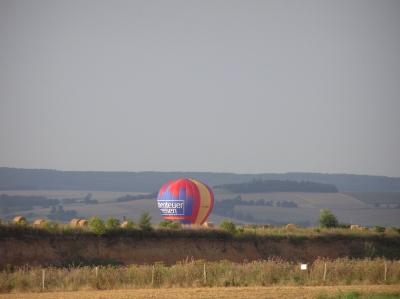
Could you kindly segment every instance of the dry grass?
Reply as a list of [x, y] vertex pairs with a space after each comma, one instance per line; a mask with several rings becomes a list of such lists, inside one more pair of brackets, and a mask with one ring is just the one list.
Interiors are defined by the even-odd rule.
[[[301, 270], [299, 264], [288, 262], [278, 259], [262, 260], [254, 262], [234, 263], [224, 260], [219, 262], [191, 261], [186, 260], [171, 266], [166, 266], [161, 263], [156, 263], [152, 265], [110, 266], [102, 267], [56, 268], [52, 267], [44, 269], [35, 267], [8, 268], [0, 274], [0, 293], [27, 292], [53, 292], [87, 290], [141, 289], [152, 288], [179, 288], [245, 286], [313, 286], [330, 285], [334, 286], [384, 284], [400, 284], [400, 261], [391, 261], [379, 258], [375, 259], [353, 260], [345, 258], [335, 260], [319, 259], [308, 265], [308, 270]], [[44, 288], [42, 283], [44, 270]]]

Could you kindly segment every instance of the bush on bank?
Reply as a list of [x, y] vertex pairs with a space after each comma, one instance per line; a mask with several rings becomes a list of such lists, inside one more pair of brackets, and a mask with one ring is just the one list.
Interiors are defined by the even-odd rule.
[[89, 221], [89, 226], [73, 226], [61, 224], [57, 221], [53, 222], [49, 220], [44, 221], [38, 228], [25, 222], [18, 223], [12, 222], [0, 222], [0, 238], [9, 237], [38, 236], [72, 236], [76, 235], [99, 236], [110, 238], [122, 237], [181, 238], [212, 238], [229, 239], [233, 238], [237, 239], [262, 240], [283, 240], [288, 239], [294, 241], [300, 241], [310, 239], [326, 241], [343, 240], [355, 240], [359, 239], [378, 242], [385, 241], [394, 243], [400, 245], [400, 228], [383, 228], [379, 226], [375, 229], [353, 230], [345, 228], [330, 228], [318, 227], [314, 228], [306, 227], [298, 227], [294, 229], [287, 229], [283, 226], [255, 225], [250, 225], [238, 227], [231, 221], [225, 221], [218, 227], [211, 228], [198, 225], [179, 225], [169, 222], [160, 222], [158, 226], [154, 227], [150, 224], [150, 218], [145, 213], [138, 224], [132, 221], [127, 221], [128, 225], [121, 227], [118, 220], [113, 218], [107, 219], [105, 223], [98, 217], [92, 217]]

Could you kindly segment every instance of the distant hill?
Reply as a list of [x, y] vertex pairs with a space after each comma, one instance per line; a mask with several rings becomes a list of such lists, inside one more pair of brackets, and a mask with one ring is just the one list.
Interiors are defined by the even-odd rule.
[[203, 182], [211, 187], [224, 184], [234, 184], [248, 182], [254, 180], [290, 180], [299, 182], [304, 181], [335, 185], [341, 191], [400, 191], [400, 178], [380, 176], [357, 175], [347, 174], [323, 174], [319, 173], [253, 174], [217, 173], [207, 172], [110, 172], [88, 171], [63, 171], [40, 169], [23, 169], [0, 167], [0, 190], [79, 190], [102, 191], [145, 192], [153, 192], [157, 191], [166, 183], [173, 180], [184, 177], [192, 178]]
[[337, 193], [338, 189], [332, 184], [327, 184], [305, 181], [300, 182], [288, 180], [257, 180], [253, 179], [252, 181], [243, 183], [235, 184], [226, 184], [214, 186], [215, 189], [224, 189], [228, 190], [233, 193], [252, 193], [275, 192], [306, 192], [329, 193]]

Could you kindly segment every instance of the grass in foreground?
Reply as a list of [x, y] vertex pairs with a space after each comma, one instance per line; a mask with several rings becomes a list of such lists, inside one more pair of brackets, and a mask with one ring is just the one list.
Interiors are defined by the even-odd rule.
[[390, 293], [386, 292], [378, 293], [371, 294], [371, 293], [367, 294], [363, 294], [357, 291], [353, 291], [355, 292], [352, 292], [341, 294], [331, 297], [327, 295], [323, 294], [318, 295], [317, 294], [316, 299], [393, 299], [400, 298], [400, 292]]
[[391, 261], [380, 259], [351, 260], [347, 258], [334, 260], [320, 259], [309, 265], [306, 271], [301, 269], [299, 264], [276, 259], [264, 260], [242, 263], [234, 263], [224, 260], [217, 262], [207, 262], [203, 260], [183, 261], [171, 266], [166, 266], [161, 262], [150, 265], [108, 266], [92, 267], [88, 266], [82, 267], [56, 268], [50, 267], [45, 269], [37, 267], [9, 267], [0, 274], [0, 293], [31, 292], [56, 292], [63, 291], [96, 290], [163, 288], [223, 287], [272, 286], [330, 286], [388, 284], [400, 284], [400, 261]]

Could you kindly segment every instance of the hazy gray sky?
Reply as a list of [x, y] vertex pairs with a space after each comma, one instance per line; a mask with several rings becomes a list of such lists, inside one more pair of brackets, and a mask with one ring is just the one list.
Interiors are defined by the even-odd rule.
[[34, 1], [0, 0], [0, 166], [22, 168], [41, 168], [63, 170], [132, 171], [183, 171], [252, 173], [319, 172], [382, 175], [400, 177], [400, 1], [185, 1]]

